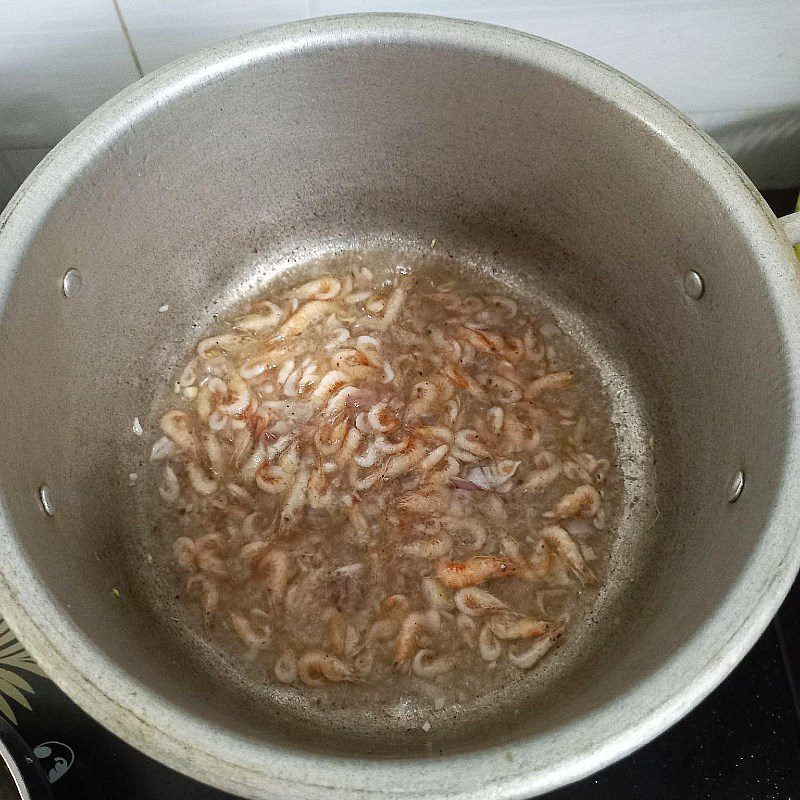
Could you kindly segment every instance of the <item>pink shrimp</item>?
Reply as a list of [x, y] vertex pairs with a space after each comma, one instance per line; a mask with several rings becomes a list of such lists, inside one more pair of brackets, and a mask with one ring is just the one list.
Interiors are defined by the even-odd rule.
[[448, 588], [459, 589], [477, 585], [491, 579], [516, 577], [528, 580], [533, 578], [532, 571], [528, 565], [511, 559], [494, 556], [476, 556], [461, 562], [444, 561], [437, 563], [436, 572], [437, 579]]

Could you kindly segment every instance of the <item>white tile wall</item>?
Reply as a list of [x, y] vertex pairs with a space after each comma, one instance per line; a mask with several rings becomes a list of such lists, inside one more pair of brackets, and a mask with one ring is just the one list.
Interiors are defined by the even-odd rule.
[[0, 211], [3, 208], [13, 195], [19, 183], [17, 176], [8, 163], [3, 152], [0, 150]]
[[[800, 185], [800, 0], [494, 0], [178, 0], [116, 0], [67, 0], [0, 0], [0, 204], [51, 146], [100, 104], [138, 77], [137, 59], [145, 73], [198, 49], [259, 28], [309, 16], [370, 11], [390, 11], [428, 13], [492, 22], [541, 35], [580, 49], [610, 63], [661, 94], [715, 135], [762, 188]], [[128, 29], [135, 58], [121, 23]]]
[[313, 16], [378, 10], [383, 11], [423, 12], [493, 23], [529, 32], [584, 51], [628, 74], [661, 95], [702, 124], [723, 113], [736, 118], [800, 103], [800, 0], [507, 0], [495, 3], [466, 0], [310, 0]]
[[53, 145], [94, 109], [138, 77], [133, 61], [122, 33], [112, 0], [0, 0], [0, 147], [48, 147]]
[[310, 16], [309, 0], [229, 0], [223, 3], [218, 0], [197, 0], [193, 3], [182, 0], [164, 0], [157, 2], [150, 0], [118, 0], [134, 46], [144, 71], [149, 72], [179, 57], [228, 39], [269, 26]]
[[3, 151], [5, 158], [20, 183], [25, 180], [29, 173], [33, 170], [49, 151], [49, 148], [20, 148]]

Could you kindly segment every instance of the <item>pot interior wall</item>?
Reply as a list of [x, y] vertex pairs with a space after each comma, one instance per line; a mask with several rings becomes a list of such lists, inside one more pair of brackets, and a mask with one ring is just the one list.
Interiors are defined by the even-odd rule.
[[[112, 148], [98, 148], [30, 240], [0, 323], [3, 360], [0, 481], [4, 506], [35, 569], [82, 634], [130, 674], [213, 727], [231, 728], [249, 737], [334, 752], [424, 753], [427, 742], [444, 751], [546, 732], [589, 715], [656, 670], [696, 637], [742, 571], [772, 513], [773, 475], [785, 457], [787, 389], [779, 329], [747, 239], [718, 208], [710, 189], [659, 133], [560, 74], [478, 52], [386, 41], [377, 46], [355, 39], [345, 51], [322, 42], [298, 51], [265, 54], [120, 126]], [[145, 418], [187, 344], [235, 294], [235, 287], [321, 251], [370, 241], [425, 247], [436, 236], [440, 251], [482, 265], [506, 266], [597, 347], [599, 360], [632, 400], [630, 418], [617, 421], [630, 449], [627, 519], [611, 598], [586, 646], [549, 685], [547, 701], [533, 695], [509, 718], [507, 706], [487, 707], [469, 728], [443, 726], [426, 737], [398, 732], [380, 742], [300, 721], [243, 687], [223, 688], [213, 675], [220, 665], [200, 660], [142, 601], [141, 513], [127, 475], [145, 472], [150, 440], [131, 435], [133, 417]], [[68, 300], [61, 292], [61, 275], [72, 267], [84, 277], [80, 295]], [[683, 277], [691, 269], [703, 275], [705, 294], [695, 301], [684, 293]], [[728, 504], [726, 487], [739, 468], [748, 475], [740, 502]], [[52, 488], [56, 515], [47, 518], [38, 506], [37, 487], [44, 481]]]

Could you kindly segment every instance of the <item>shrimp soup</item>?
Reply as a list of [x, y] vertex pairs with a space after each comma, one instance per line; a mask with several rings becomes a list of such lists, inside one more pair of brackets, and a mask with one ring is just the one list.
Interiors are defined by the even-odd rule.
[[352, 252], [309, 265], [304, 274], [318, 277], [255, 296], [207, 333], [179, 367], [156, 417], [161, 434], [150, 455], [165, 513], [157, 535], [169, 541], [170, 566], [179, 576], [181, 601], [198, 631], [250, 681], [278, 687], [298, 700], [342, 708], [370, 707], [389, 716], [402, 707], [434, 713], [469, 704], [491, 691], [534, 674], [589, 617], [607, 570], [621, 490], [609, 404], [594, 364], [560, 328], [544, 305], [533, 313], [503, 284], [397, 253]]

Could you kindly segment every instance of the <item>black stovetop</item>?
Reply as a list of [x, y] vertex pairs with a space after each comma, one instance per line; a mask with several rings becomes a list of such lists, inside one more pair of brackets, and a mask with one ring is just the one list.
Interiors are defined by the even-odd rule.
[[[685, 718], [644, 748], [593, 776], [546, 796], [551, 800], [800, 800], [800, 583], [798, 579], [775, 619], [749, 654], [722, 685]], [[55, 800], [232, 800], [230, 796], [201, 785], [147, 758], [98, 725], [45, 678], [22, 671], [34, 694], [25, 693], [32, 709], [13, 704], [18, 730], [32, 748], [44, 745], [39, 751], [46, 772], [50, 772]], [[798, 193], [770, 193], [767, 198], [777, 214], [788, 213]]]
[[[798, 580], [773, 623], [730, 677], [688, 716], [644, 748], [590, 778], [546, 796], [548, 800], [796, 800], [800, 800], [800, 634], [800, 584]], [[92, 720], [45, 678], [25, 675], [36, 693], [31, 696], [32, 712], [15, 706], [19, 730], [32, 748], [46, 742], [52, 754], [43, 761], [48, 769], [61, 754], [68, 763], [74, 753], [74, 764], [51, 785], [55, 800], [232, 800], [230, 796], [194, 782], [142, 755]]]

